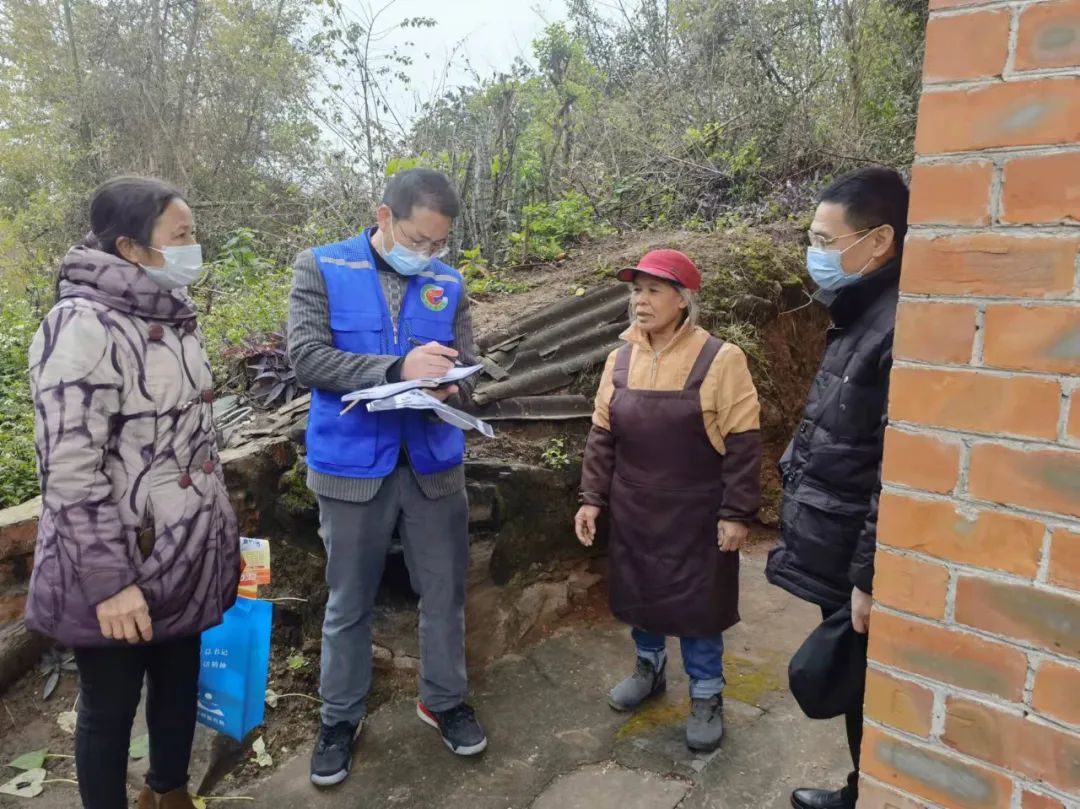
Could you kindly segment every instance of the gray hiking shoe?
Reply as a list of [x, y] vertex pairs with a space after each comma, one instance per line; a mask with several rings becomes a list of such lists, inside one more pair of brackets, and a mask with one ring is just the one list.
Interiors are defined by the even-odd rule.
[[609, 693], [609, 706], [618, 711], [632, 711], [649, 698], [666, 691], [666, 659], [657, 672], [651, 661], [638, 656], [635, 672], [615, 686]]
[[702, 752], [712, 752], [719, 747], [724, 734], [723, 719], [723, 699], [720, 694], [707, 699], [692, 699], [691, 714], [687, 724], [686, 737], [688, 747], [693, 751]]

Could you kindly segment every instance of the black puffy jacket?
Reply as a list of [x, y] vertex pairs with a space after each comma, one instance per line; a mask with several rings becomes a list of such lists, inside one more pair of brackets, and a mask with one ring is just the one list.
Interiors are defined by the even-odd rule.
[[888, 386], [899, 289], [900, 263], [898, 259], [857, 283], [840, 291], [829, 307], [834, 326], [829, 332], [824, 357], [811, 389], [797, 433], [779, 463], [784, 487], [779, 543], [770, 553], [766, 574], [770, 582], [803, 599], [833, 609], [849, 601], [853, 585], [870, 594], [872, 587], [884, 436], [887, 419]]

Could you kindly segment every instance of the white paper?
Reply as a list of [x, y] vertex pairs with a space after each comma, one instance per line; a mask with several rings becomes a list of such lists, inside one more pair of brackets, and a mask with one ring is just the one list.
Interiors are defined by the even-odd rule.
[[495, 434], [490, 424], [476, 417], [448, 405], [420, 390], [413, 389], [393, 396], [369, 402], [366, 406], [369, 412], [376, 412], [403, 409], [432, 410], [440, 418], [450, 424], [465, 430], [474, 429], [489, 438], [493, 438]]
[[382, 385], [350, 392], [341, 397], [342, 403], [350, 403], [356, 401], [372, 401], [394, 396], [409, 391], [425, 388], [434, 388], [459, 382], [483, 370], [484, 366], [479, 364], [471, 366], [455, 367], [445, 375], [441, 377], [410, 380]]

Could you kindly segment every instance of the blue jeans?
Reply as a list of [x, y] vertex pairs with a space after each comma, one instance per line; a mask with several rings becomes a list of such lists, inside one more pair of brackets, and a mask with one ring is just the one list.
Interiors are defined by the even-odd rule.
[[[723, 663], [724, 643], [722, 634], [707, 638], [681, 638], [681, 646], [685, 670], [690, 678], [690, 696], [694, 699], [707, 699], [722, 693], [726, 683], [723, 673]], [[638, 656], [648, 660], [658, 669], [666, 662], [665, 636], [634, 628], [631, 634], [637, 648]]]

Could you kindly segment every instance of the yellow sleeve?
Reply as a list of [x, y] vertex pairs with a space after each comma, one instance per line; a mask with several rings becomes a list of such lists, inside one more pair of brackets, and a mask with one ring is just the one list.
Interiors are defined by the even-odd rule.
[[760, 430], [760, 406], [757, 392], [752, 379], [744, 352], [734, 344], [726, 343], [718, 354], [710, 373], [715, 374], [715, 408], [716, 414], [715, 429], [721, 439], [725, 439], [728, 435]]
[[618, 349], [609, 354], [602, 374], [595, 401], [592, 423], [596, 426], [610, 431], [610, 425], [609, 406], [614, 392], [613, 375], [615, 360]]

